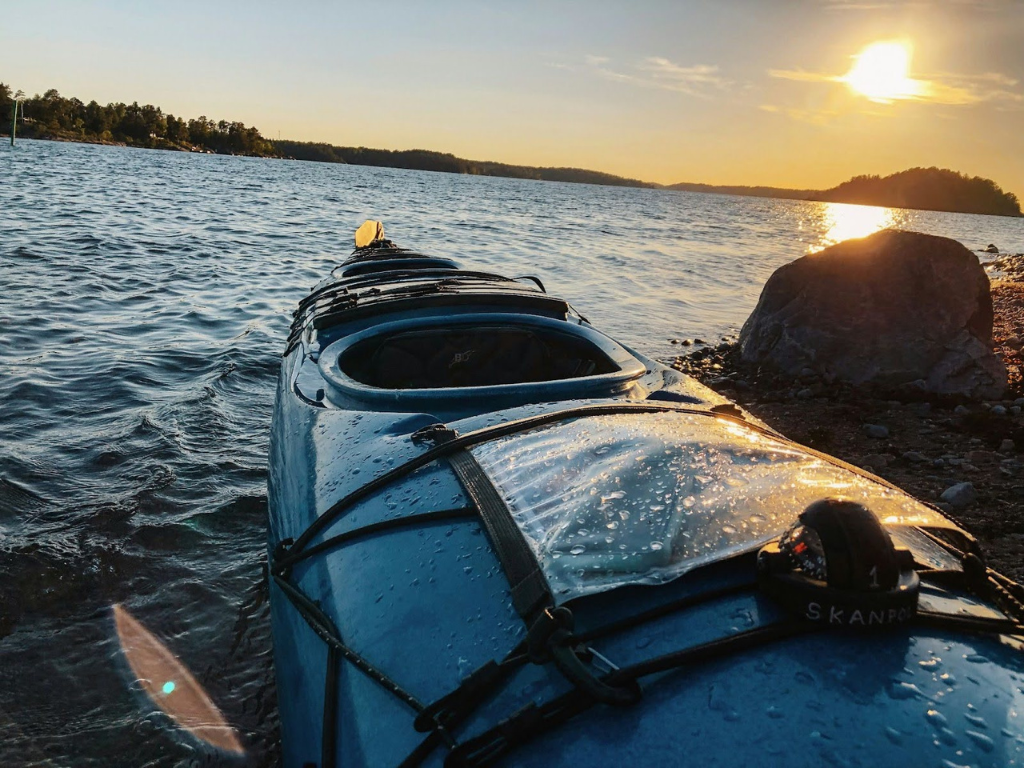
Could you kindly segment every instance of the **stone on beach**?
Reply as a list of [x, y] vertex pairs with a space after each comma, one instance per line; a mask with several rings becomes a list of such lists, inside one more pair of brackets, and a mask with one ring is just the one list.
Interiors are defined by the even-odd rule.
[[757, 305], [740, 332], [741, 359], [797, 377], [806, 368], [858, 385], [867, 384], [891, 388], [910, 387], [926, 392], [982, 398], [1000, 398], [1007, 386], [1006, 367], [993, 351], [992, 331], [993, 315], [989, 281], [976, 256], [953, 239], [887, 229], [863, 239], [847, 241], [780, 267], [767, 281]]
[[941, 494], [940, 499], [945, 502], [955, 507], [967, 506], [976, 500], [976, 492], [972, 483], [968, 482], [960, 482], [948, 488]]

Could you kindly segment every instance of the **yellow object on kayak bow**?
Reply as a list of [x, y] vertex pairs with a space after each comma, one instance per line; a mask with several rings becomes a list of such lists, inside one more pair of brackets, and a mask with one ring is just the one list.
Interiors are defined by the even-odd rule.
[[384, 239], [384, 230], [383, 225], [380, 221], [367, 220], [355, 231], [355, 249], [366, 248], [376, 242]]

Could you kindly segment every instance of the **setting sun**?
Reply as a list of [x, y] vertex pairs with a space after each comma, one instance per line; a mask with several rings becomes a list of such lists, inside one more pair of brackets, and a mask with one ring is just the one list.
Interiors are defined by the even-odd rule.
[[868, 46], [857, 55], [853, 67], [842, 79], [852, 90], [875, 102], [888, 103], [897, 99], [912, 98], [921, 94], [921, 84], [908, 76], [911, 57], [910, 45], [898, 42], [878, 42]]

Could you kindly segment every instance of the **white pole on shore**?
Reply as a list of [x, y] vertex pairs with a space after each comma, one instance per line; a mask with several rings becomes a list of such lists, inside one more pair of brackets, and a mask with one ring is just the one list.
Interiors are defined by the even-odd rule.
[[[16, 96], [15, 96], [13, 105], [11, 126], [10, 143], [13, 148], [15, 146], [16, 128], [16, 124], [19, 104], [22, 101], [23, 97], [20, 90]], [[23, 112], [23, 104], [22, 106], [22, 114]]]

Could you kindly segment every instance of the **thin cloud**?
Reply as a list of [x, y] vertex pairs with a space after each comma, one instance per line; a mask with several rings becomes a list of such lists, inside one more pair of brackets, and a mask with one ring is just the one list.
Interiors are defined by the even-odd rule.
[[770, 77], [803, 82], [842, 82], [842, 77], [804, 71], [805, 70], [791, 70], [769, 69], [768, 73]]
[[816, 110], [789, 108], [770, 104], [761, 104], [758, 109], [769, 113], [785, 115], [794, 120], [799, 122], [803, 122], [818, 126], [826, 125], [830, 120], [838, 115], [838, 112], [831, 110]]
[[[1024, 95], [1012, 89], [1019, 84], [1016, 79], [1000, 73], [986, 73], [979, 75], [957, 75], [944, 73], [907, 79], [914, 87], [913, 92], [899, 98], [906, 100], [952, 106], [964, 106], [990, 102], [1024, 103]], [[845, 84], [847, 80], [845, 75], [832, 75], [801, 70], [769, 69], [769, 77], [799, 82]]]
[[888, 2], [874, 3], [844, 2], [841, 0], [831, 0], [825, 4], [825, 10], [832, 11], [869, 11], [886, 10], [897, 7], [897, 3]]
[[615, 69], [610, 66], [610, 59], [602, 56], [588, 55], [585, 59], [586, 65], [592, 72], [605, 79], [615, 82], [631, 84], [639, 87], [661, 89], [701, 97], [708, 97], [715, 91], [725, 90], [733, 84], [721, 75], [718, 65], [700, 64], [684, 66], [662, 57], [647, 57], [624, 70]]
[[910, 8], [926, 9], [946, 6], [966, 8], [972, 10], [996, 10], [1014, 5], [1015, 0], [930, 0], [881, 0], [877, 2], [864, 2], [860, 0], [822, 0], [822, 6], [824, 11], [869, 11], [902, 10]]

